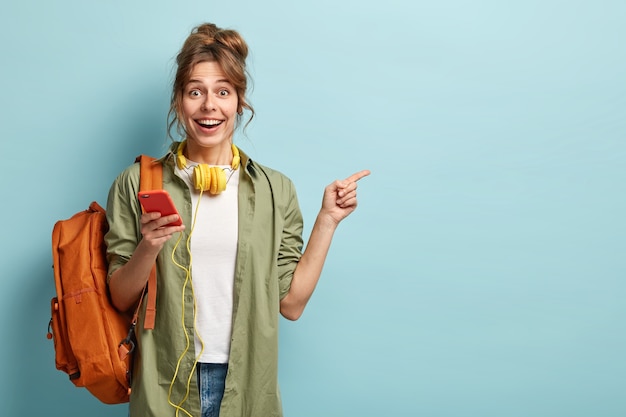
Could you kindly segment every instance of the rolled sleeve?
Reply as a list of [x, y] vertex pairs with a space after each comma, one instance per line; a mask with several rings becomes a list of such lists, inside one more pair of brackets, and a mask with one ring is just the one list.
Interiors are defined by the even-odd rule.
[[303, 232], [303, 220], [295, 188], [291, 181], [285, 181], [286, 191], [284, 194], [286, 197], [285, 205], [284, 222], [277, 262], [279, 285], [279, 296], [281, 300], [286, 296], [290, 289], [294, 271], [302, 255], [303, 245], [302, 230]]

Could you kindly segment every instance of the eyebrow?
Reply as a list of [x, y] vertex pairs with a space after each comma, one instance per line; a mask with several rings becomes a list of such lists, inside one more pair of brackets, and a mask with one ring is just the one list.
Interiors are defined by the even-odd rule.
[[[197, 83], [201, 84], [203, 83], [202, 80], [196, 79], [190, 79], [187, 84]], [[220, 79], [215, 82], [217, 83], [224, 83], [232, 85], [232, 84], [229, 80], [225, 79]]]

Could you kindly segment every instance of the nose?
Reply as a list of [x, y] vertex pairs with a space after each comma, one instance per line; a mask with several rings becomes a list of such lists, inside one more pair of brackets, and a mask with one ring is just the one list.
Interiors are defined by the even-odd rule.
[[202, 104], [202, 110], [213, 110], [216, 108], [215, 107], [213, 103], [213, 98], [210, 93], [205, 96], [206, 97]]

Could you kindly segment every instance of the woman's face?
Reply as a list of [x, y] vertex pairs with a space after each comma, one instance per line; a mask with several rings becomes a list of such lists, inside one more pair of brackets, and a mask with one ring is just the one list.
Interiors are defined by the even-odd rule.
[[183, 91], [182, 104], [182, 113], [183, 119], [189, 139], [202, 147], [213, 147], [219, 145], [226, 145], [230, 146], [237, 116], [238, 100], [236, 91], [232, 84], [227, 80], [219, 64], [215, 62], [200, 62], [193, 67], [189, 80]]

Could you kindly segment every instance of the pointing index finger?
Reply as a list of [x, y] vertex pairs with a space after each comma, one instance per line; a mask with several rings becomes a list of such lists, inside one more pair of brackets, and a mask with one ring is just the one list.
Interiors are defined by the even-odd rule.
[[370, 175], [370, 171], [368, 170], [363, 170], [353, 174], [347, 178], [346, 177], [346, 181], [351, 182], [355, 182], [361, 179], [366, 176]]

